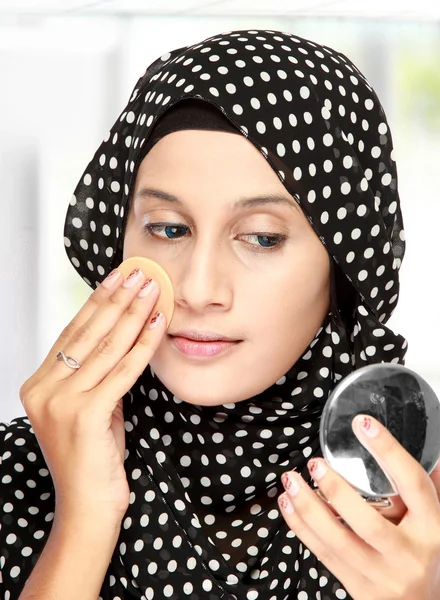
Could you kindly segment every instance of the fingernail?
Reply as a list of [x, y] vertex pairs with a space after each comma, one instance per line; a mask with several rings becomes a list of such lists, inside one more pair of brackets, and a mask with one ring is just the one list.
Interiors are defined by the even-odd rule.
[[152, 289], [152, 285], [151, 285], [153, 281], [151, 278], [148, 278], [144, 283], [140, 289], [138, 293], [139, 298], [140, 297], [143, 297], [149, 294], [150, 290]]
[[377, 436], [379, 432], [379, 428], [378, 428], [376, 423], [373, 419], [368, 416], [362, 415], [358, 415], [354, 418], [356, 419], [356, 423], [363, 434], [370, 438], [373, 438]]
[[160, 312], [156, 312], [150, 322], [148, 326], [148, 330], [149, 329], [155, 328], [158, 325], [160, 320], [162, 316], [162, 313]]
[[284, 472], [281, 477], [281, 480], [284, 487], [290, 496], [294, 496], [300, 491], [300, 487], [298, 481], [296, 481], [295, 477], [288, 472]]
[[278, 503], [281, 509], [287, 514], [291, 514], [295, 511], [292, 504], [286, 493], [284, 493], [280, 495], [278, 499]]
[[108, 288], [112, 287], [118, 278], [119, 273], [121, 272], [116, 269], [115, 269], [102, 281], [102, 285], [107, 288]]
[[127, 288], [132, 287], [136, 284], [136, 281], [140, 278], [141, 272], [139, 268], [135, 268], [129, 275], [122, 285]]
[[311, 459], [308, 463], [308, 468], [311, 475], [315, 481], [319, 480], [326, 474], [327, 470], [326, 464], [325, 464], [324, 460], [316, 459]]

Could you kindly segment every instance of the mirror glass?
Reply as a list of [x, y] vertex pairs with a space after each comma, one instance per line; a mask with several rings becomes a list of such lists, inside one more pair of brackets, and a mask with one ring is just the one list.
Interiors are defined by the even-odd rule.
[[340, 474], [365, 497], [383, 497], [397, 495], [392, 485], [372, 455], [363, 447], [354, 434], [351, 425], [353, 418], [358, 414], [371, 415], [384, 425], [408, 452], [430, 473], [440, 457], [440, 403], [434, 391], [424, 379], [408, 368], [398, 364], [382, 363], [364, 367], [353, 372], [340, 382], [329, 397], [324, 408], [320, 425], [320, 442], [323, 455], [332, 468]]

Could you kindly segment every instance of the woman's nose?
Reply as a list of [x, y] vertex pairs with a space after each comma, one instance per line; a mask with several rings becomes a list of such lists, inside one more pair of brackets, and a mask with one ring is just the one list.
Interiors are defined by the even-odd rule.
[[174, 280], [176, 303], [180, 305], [200, 312], [214, 306], [225, 309], [229, 308], [232, 302], [232, 273], [227, 269], [223, 269], [223, 262], [215, 250], [200, 249], [199, 251], [193, 250], [191, 254], [178, 265], [176, 276]]

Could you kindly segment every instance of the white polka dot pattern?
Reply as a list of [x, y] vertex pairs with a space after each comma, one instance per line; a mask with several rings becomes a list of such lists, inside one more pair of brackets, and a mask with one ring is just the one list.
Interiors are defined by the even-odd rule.
[[[288, 529], [278, 510], [276, 498], [282, 491], [280, 476], [286, 469], [297, 469], [310, 482], [305, 465], [308, 458], [320, 454], [318, 439], [319, 416], [324, 402], [334, 385], [355, 366], [365, 365], [373, 347], [386, 362], [400, 361], [406, 344], [400, 336], [395, 336], [359, 307], [353, 335], [355, 352], [351, 354], [344, 332], [329, 316], [326, 326], [320, 329], [301, 359], [275, 384], [254, 398], [239, 403], [210, 407], [189, 405], [172, 395], [148, 368], [124, 399], [124, 408], [127, 448], [125, 467], [131, 491], [130, 504], [124, 519], [114, 555], [101, 590], [102, 600], [136, 597], [204, 598], [209, 587], [210, 598], [260, 598], [265, 599], [318, 597], [332, 599], [345, 592], [341, 585]], [[27, 418], [19, 418], [0, 426], [2, 454], [2, 529], [0, 533], [0, 556], [4, 597], [17, 597], [32, 569], [50, 532], [54, 508], [54, 493], [52, 481]]]
[[[287, 33], [254, 30], [225, 33], [163, 56], [139, 80], [129, 102], [83, 174], [68, 207], [64, 234], [67, 255], [82, 278], [94, 289], [120, 260], [128, 199], [142, 150], [154, 123], [166, 109], [182, 98], [198, 98], [216, 105], [264, 155], [304, 211], [318, 235], [356, 291], [350, 324], [343, 324], [331, 313], [299, 361], [271, 387], [247, 401], [213, 407], [188, 405], [171, 394], [148, 367], [123, 400], [127, 443], [125, 466], [131, 492], [130, 502], [99, 600], [120, 600], [124, 598], [190, 600], [297, 600], [350, 598], [343, 587], [294, 535], [279, 514], [276, 499], [281, 491], [280, 476], [287, 469], [298, 469], [308, 481], [307, 458], [320, 454], [318, 432], [321, 409], [337, 382], [354, 369], [372, 362], [403, 362], [407, 342], [385, 326], [398, 298], [398, 272], [405, 248], [391, 138], [384, 112], [369, 84], [355, 66], [339, 52]], [[1, 596], [5, 598], [17, 598], [50, 532], [54, 507], [53, 486], [33, 432], [25, 418], [2, 425], [2, 528], [0, 535]]]

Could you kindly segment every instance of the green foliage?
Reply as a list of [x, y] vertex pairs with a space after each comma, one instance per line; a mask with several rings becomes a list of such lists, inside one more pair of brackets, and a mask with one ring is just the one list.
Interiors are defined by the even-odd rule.
[[398, 102], [403, 112], [402, 119], [412, 125], [421, 127], [431, 133], [440, 131], [440, 44], [434, 48], [430, 47], [430, 52], [411, 52], [409, 48], [402, 49], [399, 54], [397, 79], [398, 91]]

